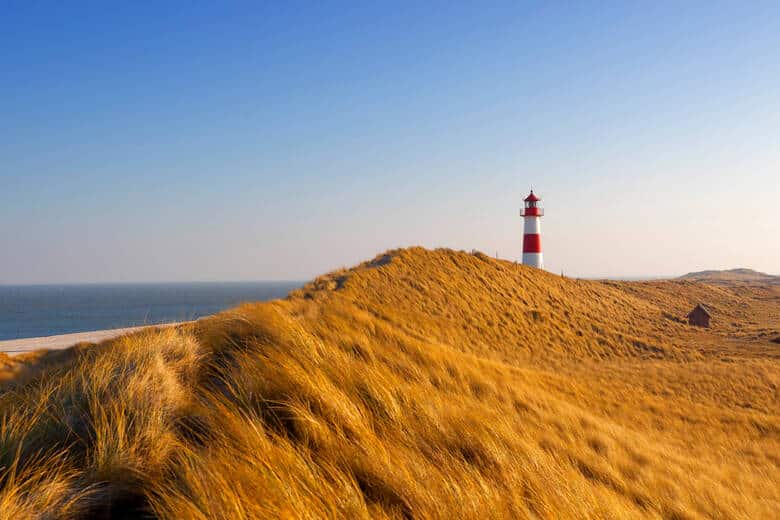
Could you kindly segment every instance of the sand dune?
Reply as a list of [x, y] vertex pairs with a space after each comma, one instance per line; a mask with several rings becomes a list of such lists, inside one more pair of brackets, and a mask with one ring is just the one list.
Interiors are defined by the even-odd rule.
[[[780, 328], [776, 287], [714, 285], [692, 281], [619, 282], [575, 280], [478, 254], [414, 248], [389, 252], [359, 266], [321, 276], [283, 300], [245, 305], [187, 325], [142, 331], [93, 346], [4, 360], [7, 379], [0, 394], [0, 466], [8, 468], [0, 480], [0, 517], [5, 518], [319, 518], [780, 518], [780, 400], [780, 348], [774, 341]], [[699, 301], [713, 311], [712, 329], [696, 329], [681, 319]]]

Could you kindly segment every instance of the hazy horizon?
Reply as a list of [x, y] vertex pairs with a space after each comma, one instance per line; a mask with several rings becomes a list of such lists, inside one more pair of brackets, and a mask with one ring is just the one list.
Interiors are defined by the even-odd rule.
[[[351, 265], [336, 266], [326, 271], [318, 273], [307, 279], [210, 279], [152, 280], [102, 281], [46, 281], [26, 283], [14, 283], [0, 282], [0, 287], [49, 286], [94, 285], [98, 286], [145, 285], [230, 284], [277, 283], [306, 283], [323, 274], [345, 268], [353, 267], [363, 261], [372, 259], [366, 258]], [[682, 273], [666, 274], [612, 275], [607, 276], [593, 275], [571, 275], [564, 271], [556, 273], [545, 267], [545, 270], [558, 274], [562, 273], [568, 277], [595, 280], [636, 281], [674, 279], [692, 273], [712, 270], [716, 271], [738, 269], [745, 269], [739, 266], [720, 269], [696, 269]], [[778, 273], [755, 271], [772, 276], [780, 276]], [[500, 258], [504, 260], [521, 262], [519, 259]], [[479, 251], [485, 254], [490, 254], [484, 251]]]
[[0, 25], [0, 147], [0, 284], [300, 281], [366, 260], [388, 249], [416, 245], [480, 251], [518, 260], [522, 246], [521, 203], [531, 186], [543, 197], [542, 242], [547, 270], [581, 278], [671, 277], [707, 269], [747, 268], [780, 275], [780, 180], [777, 172], [780, 161], [780, 4], [715, 2], [632, 6], [583, 3], [575, 7], [507, 3], [476, 7], [416, 3], [379, 6], [136, 5], [75, 7], [44, 2], [6, 6]]

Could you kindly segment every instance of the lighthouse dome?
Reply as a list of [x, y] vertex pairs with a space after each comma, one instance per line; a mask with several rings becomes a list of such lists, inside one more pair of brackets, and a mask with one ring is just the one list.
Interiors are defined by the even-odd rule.
[[534, 202], [539, 201], [542, 199], [541, 198], [535, 195], [532, 189], [530, 193], [524, 200], [526, 202]]

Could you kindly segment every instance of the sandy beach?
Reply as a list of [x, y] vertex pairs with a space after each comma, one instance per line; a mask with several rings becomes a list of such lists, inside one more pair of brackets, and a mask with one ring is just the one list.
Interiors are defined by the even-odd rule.
[[139, 331], [149, 327], [169, 327], [180, 323], [169, 323], [160, 325], [142, 326], [75, 333], [42, 337], [26, 338], [0, 341], [0, 351], [9, 355], [14, 355], [41, 349], [45, 349], [54, 350], [67, 348], [81, 342], [90, 342], [95, 343], [118, 337], [127, 334]]

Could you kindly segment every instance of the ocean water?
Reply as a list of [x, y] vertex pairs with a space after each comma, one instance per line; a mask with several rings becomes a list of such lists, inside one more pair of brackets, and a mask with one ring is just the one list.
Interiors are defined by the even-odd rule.
[[302, 282], [238, 282], [234, 283], [179, 283], [58, 285], [0, 286], [0, 340], [16, 339], [192, 320], [215, 313], [243, 302], [268, 300], [285, 297], [291, 290], [301, 286]]

